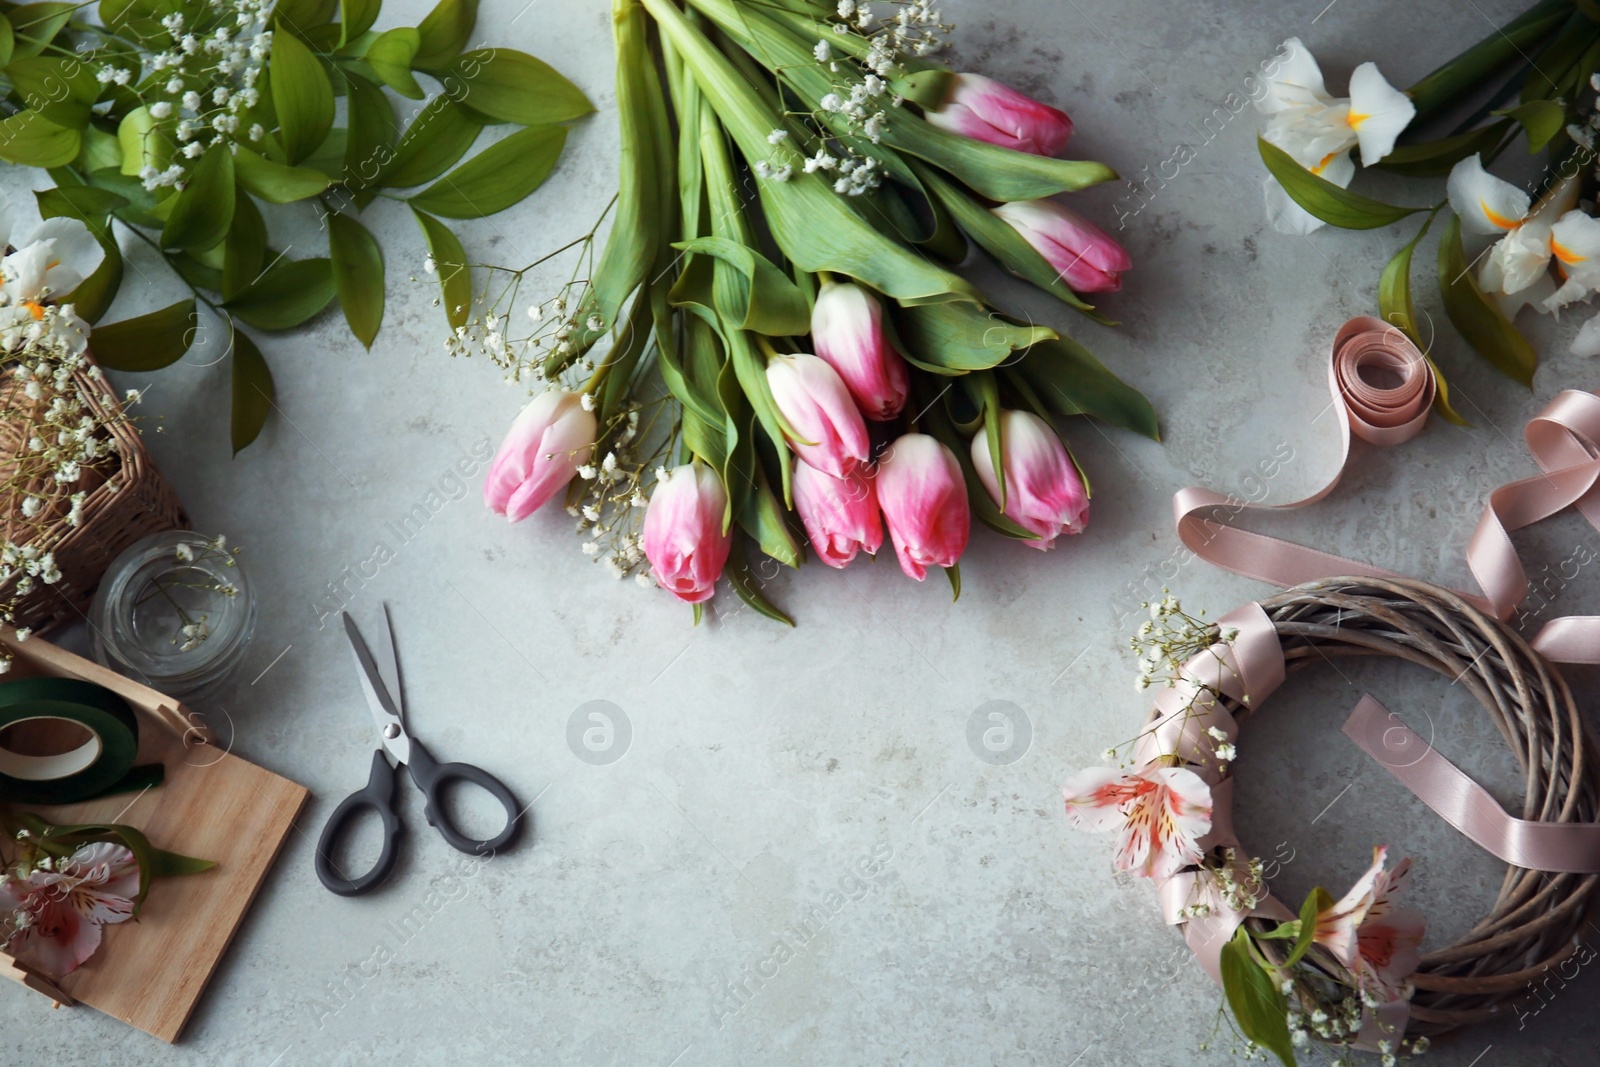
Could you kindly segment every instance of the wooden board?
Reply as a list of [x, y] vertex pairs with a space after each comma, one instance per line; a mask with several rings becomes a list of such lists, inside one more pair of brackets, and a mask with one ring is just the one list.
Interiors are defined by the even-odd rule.
[[[55, 983], [72, 998], [169, 1042], [177, 1040], [309, 794], [302, 786], [211, 745], [209, 734], [181, 703], [35, 637], [19, 644], [7, 633], [0, 633], [0, 644], [15, 657], [11, 676], [56, 675], [91, 681], [117, 691], [134, 707], [140, 726], [139, 764], [159, 762], [165, 766], [165, 783], [141, 794], [126, 794], [70, 805], [28, 807], [54, 823], [122, 822], [140, 828], [157, 847], [215, 861], [217, 868], [197, 875], [159, 879], [154, 883], [137, 920], [105, 926], [102, 947], [78, 970]], [[0, 965], [0, 974], [24, 980], [15, 969]]]

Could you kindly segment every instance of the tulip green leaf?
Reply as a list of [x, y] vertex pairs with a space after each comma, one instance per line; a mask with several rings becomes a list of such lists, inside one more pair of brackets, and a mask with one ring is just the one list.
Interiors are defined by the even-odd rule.
[[959, 564], [954, 562], [951, 566], [943, 569], [952, 590], [952, 602], [958, 601], [961, 593], [961, 578]]
[[[804, 556], [802, 548], [795, 540], [787, 525], [785, 510], [772, 489], [765, 470], [760, 462], [750, 421], [746, 418], [741, 439], [749, 443], [729, 453], [728, 476], [743, 482], [739, 495], [741, 506], [736, 518], [738, 525], [754, 538], [766, 554], [785, 565], [797, 568], [802, 564]], [[730, 501], [735, 495], [730, 484]]]
[[231, 224], [235, 206], [235, 176], [234, 158], [227, 144], [216, 144], [210, 148], [189, 168], [186, 186], [172, 198], [172, 205], [161, 238], [162, 247], [180, 249], [193, 253], [210, 249], [223, 240]]
[[1014, 323], [997, 312], [978, 305], [961, 303], [903, 306], [894, 313], [894, 323], [905, 357], [916, 366], [935, 374], [954, 375], [993, 368], [1014, 359], [1017, 352], [1060, 335], [1049, 327]]
[[22, 111], [0, 120], [0, 158], [10, 163], [47, 168], [62, 166], [77, 158], [83, 138], [78, 130], [57, 125], [37, 111]]
[[335, 297], [336, 289], [330, 261], [322, 256], [297, 260], [282, 258], [262, 272], [260, 276], [242, 289], [224, 305], [233, 315], [249, 324], [265, 330], [284, 330], [299, 326], [322, 310]]
[[1488, 153], [1509, 131], [1512, 125], [1508, 119], [1494, 124], [1458, 135], [1420, 144], [1398, 146], [1374, 166], [1380, 169], [1413, 177], [1434, 177], [1447, 175], [1457, 161], [1477, 153]]
[[1419, 322], [1412, 298], [1410, 275], [1413, 252], [1430, 227], [1434, 218], [1431, 214], [1414, 238], [1398, 251], [1385, 267], [1379, 279], [1379, 314], [1384, 321], [1400, 329], [1424, 355], [1432, 371], [1436, 384], [1434, 410], [1444, 419], [1458, 425], [1469, 424], [1450, 404], [1448, 385], [1442, 373], [1432, 359], [1426, 355], [1428, 344], [1420, 335]]
[[1238, 933], [1221, 948], [1220, 971], [1226, 1000], [1242, 1035], [1260, 1048], [1272, 1052], [1287, 1067], [1295, 1067], [1296, 1062], [1287, 1024], [1287, 1000], [1273, 977], [1253, 959], [1247, 941], [1249, 932], [1241, 926]]
[[482, 128], [445, 97], [439, 96], [430, 101], [415, 118], [401, 136], [377, 183], [386, 187], [405, 187], [419, 185], [436, 179], [458, 161], [470, 148]]
[[521, 201], [545, 181], [560, 156], [568, 130], [561, 126], [535, 126], [516, 131], [482, 151], [434, 184], [409, 198], [411, 206], [434, 215], [460, 219], [479, 218], [499, 212]]
[[452, 231], [440, 221], [420, 211], [413, 210], [422, 229], [440, 281], [442, 297], [447, 318], [452, 328], [465, 326], [472, 299], [470, 272], [463, 247]]
[[736, 593], [744, 602], [763, 616], [793, 627], [795, 622], [789, 616], [769, 602], [761, 591], [764, 583], [751, 567], [747, 557], [744, 538], [736, 535], [732, 541], [727, 565], [724, 571]]
[[668, 0], [642, 0], [665, 36], [681, 54], [709, 104], [713, 107], [747, 160], [791, 167], [792, 177], [788, 181], [757, 180], [757, 189], [772, 236], [790, 261], [800, 269], [813, 272], [824, 270], [847, 275], [903, 303], [943, 302], [950, 299], [976, 301], [979, 294], [968, 280], [934, 265], [924, 256], [879, 233], [852, 211], [818, 174], [803, 172], [801, 152], [786, 143], [770, 146], [767, 135], [781, 124], [777, 114], [726, 57]]
[[240, 145], [234, 160], [234, 171], [239, 184], [250, 193], [270, 203], [285, 204], [313, 197], [326, 190], [330, 183], [327, 175], [308, 166], [289, 166], [266, 158]]
[[1040, 398], [1062, 416], [1089, 415], [1108, 423], [1160, 440], [1159, 426], [1154, 409], [1143, 395], [1119, 379], [1083, 346], [1070, 337], [1063, 336], [1035, 344], [1015, 368], [1035, 389]]
[[590, 113], [595, 109], [582, 91], [548, 64], [523, 52], [502, 48], [472, 50], [457, 56], [439, 74], [448, 91], [458, 84], [465, 87], [465, 94], [459, 98], [476, 111], [500, 121], [532, 126], [562, 123]]
[[734, 327], [751, 330], [770, 336], [803, 335], [809, 332], [811, 308], [806, 295], [785, 274], [762, 255], [745, 245], [720, 237], [703, 237], [671, 245], [677, 250], [708, 255], [733, 268], [733, 277], [743, 281], [741, 297], [726, 305], [719, 299], [719, 311]]
[[385, 31], [370, 44], [363, 57], [366, 62], [387, 86], [403, 96], [413, 99], [421, 99], [426, 95], [410, 70], [420, 45], [419, 31], [415, 28], [403, 27]]
[[233, 323], [232, 337], [231, 385], [232, 389], [231, 438], [233, 452], [235, 456], [257, 438], [274, 407], [275, 388], [270, 369], [253, 340]]
[[1425, 207], [1405, 207], [1386, 203], [1352, 192], [1324, 179], [1302, 166], [1284, 151], [1262, 138], [1258, 138], [1258, 149], [1267, 169], [1296, 203], [1315, 217], [1331, 225], [1348, 229], [1371, 229], [1387, 226], [1417, 212], [1431, 210]]
[[236, 198], [234, 217], [225, 244], [223, 260], [221, 293], [225, 299], [230, 299], [258, 278], [267, 261], [267, 232], [260, 212], [251, 197], [245, 196]]
[[279, 136], [289, 165], [300, 163], [327, 138], [335, 117], [334, 98], [331, 85], [321, 60], [298, 38], [289, 33], [274, 36], [270, 62], [270, 87], [272, 100], [279, 126]]
[[92, 107], [102, 88], [95, 77], [93, 65], [75, 57], [41, 55], [13, 60], [5, 71], [14, 91], [26, 106], [59, 125], [81, 130], [89, 125]]
[[330, 255], [336, 288], [345, 317], [353, 334], [369, 349], [379, 330], [384, 310], [384, 263], [378, 242], [362, 224], [342, 214], [334, 214], [328, 218]]
[[991, 468], [995, 475], [999, 492], [998, 507], [1003, 514], [1006, 509], [1008, 496], [1004, 462], [1004, 438], [1001, 401], [997, 383], [993, 374], [988, 372], [979, 372], [963, 377], [962, 382], [974, 402], [981, 410], [986, 443]]
[[191, 345], [198, 324], [195, 298], [189, 298], [147, 314], [98, 327], [92, 332], [91, 345], [96, 361], [109, 369], [128, 372], [148, 372], [168, 366], [181, 358]]
[[376, 20], [381, 10], [382, 0], [339, 0], [340, 28], [339, 45], [343, 46], [368, 31]]
[[475, 24], [478, 10], [478, 0], [441, 0], [418, 26], [419, 44], [412, 62], [416, 69], [431, 71], [441, 67], [458, 54], [465, 45]]
[[1516, 107], [1493, 113], [1511, 119], [1521, 125], [1525, 131], [1530, 152], [1538, 153], [1558, 134], [1564, 130], [1566, 125], [1566, 109], [1562, 104], [1549, 100], [1534, 100]]
[[1446, 312], [1458, 332], [1482, 355], [1501, 372], [1531, 388], [1533, 376], [1538, 364], [1537, 353], [1515, 328], [1496, 303], [1483, 293], [1466, 258], [1461, 240], [1459, 219], [1452, 213], [1439, 242], [1438, 270], [1441, 293]]

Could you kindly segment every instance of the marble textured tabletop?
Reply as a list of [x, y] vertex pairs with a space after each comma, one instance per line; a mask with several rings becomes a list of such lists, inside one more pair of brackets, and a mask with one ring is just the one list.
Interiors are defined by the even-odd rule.
[[[7, 1062], [288, 1065], [348, 1063], [1107, 1065], [1229, 1063], [1217, 992], [1159, 922], [1148, 885], [1112, 878], [1107, 843], [1065, 827], [1058, 793], [1063, 777], [1134, 731], [1144, 708], [1125, 643], [1140, 601], [1163, 585], [1215, 613], [1266, 590], [1178, 554], [1167, 507], [1172, 491], [1198, 482], [1243, 494], [1262, 459], [1285, 458], [1264, 492], [1282, 502], [1321, 486], [1337, 456], [1322, 362], [1333, 330], [1350, 315], [1372, 311], [1378, 268], [1399, 243], [1395, 231], [1280, 237], [1264, 223], [1253, 113], [1232, 116], [1223, 102], [1287, 36], [1302, 36], [1338, 88], [1361, 60], [1405, 86], [1515, 12], [1517, 2], [1037, 0], [949, 0], [960, 62], [1068, 109], [1079, 125], [1074, 149], [1140, 178], [1188, 146], [1190, 159], [1141, 203], [1122, 185], [1081, 196], [1131, 250], [1136, 266], [1107, 307], [1121, 327], [1088, 325], [1019, 286], [1007, 294], [1046, 322], [1072, 329], [1156, 402], [1166, 434], [1161, 444], [1080, 422], [1065, 429], [1097, 486], [1090, 530], [1046, 555], [975, 533], [959, 604], [940, 580], [918, 586], [885, 561], [777, 577], [770, 591], [800, 622], [792, 632], [746, 612], [726, 589], [698, 629], [683, 606], [592, 566], [559, 510], [508, 527], [479, 502], [484, 457], [521, 403], [488, 363], [449, 360], [427, 280], [416, 226], [399, 205], [381, 203], [366, 215], [389, 249], [388, 318], [370, 354], [353, 342], [336, 313], [261, 344], [278, 377], [278, 408], [259, 444], [229, 458], [227, 377], [203, 349], [148, 381], [149, 445], [201, 529], [229, 534], [262, 592], [260, 629], [237, 688], [211, 714], [236, 752], [309, 785], [314, 795], [181, 1043], [172, 1049], [89, 1010], [53, 1012], [21, 988], [0, 989]], [[1436, 746], [1506, 796], [1517, 787], [1510, 756], [1467, 696], [1419, 674], [1380, 664], [1293, 681], [1243, 740], [1238, 823], [1258, 852], [1286, 856], [1284, 896], [1349, 883], [1378, 841], [1417, 858], [1414, 900], [1432, 916], [1434, 944], [1465, 930], [1493, 899], [1500, 872], [1342, 739], [1337, 726], [1361, 689], [1431, 726]], [[1460, 551], [1490, 486], [1529, 473], [1520, 426], [1558, 388], [1597, 386], [1596, 364], [1565, 354], [1583, 308], [1532, 331], [1546, 359], [1531, 394], [1494, 373], [1445, 330], [1437, 349], [1472, 429], [1438, 425], [1412, 444], [1381, 452], [1360, 445], [1344, 488], [1314, 511], [1270, 520], [1275, 531], [1424, 577], [1466, 582]], [[405, 794], [410, 835], [394, 882], [362, 901], [334, 898], [314, 878], [311, 847], [325, 814], [366, 775], [372, 735], [334, 612], [374, 610], [392, 604], [414, 728], [441, 754], [484, 764], [536, 802], [532, 843], [479, 868], [424, 828], [415, 789]], [[462, 227], [472, 258], [519, 265], [581, 233], [611, 194], [617, 150], [607, 5], [601, 0], [484, 0], [478, 36], [541, 54], [597, 102], [547, 186], [512, 212]], [[1588, 968], [1533, 1012], [1441, 1042], [1429, 1060], [1457, 1066], [1594, 1063], [1600, 982]], [[1534, 567], [1556, 566], [1598, 535], [1569, 514], [1517, 538]], [[116, 318], [177, 300], [180, 285], [135, 248]], [[971, 740], [973, 720], [999, 708], [1017, 723], [1013, 750], [999, 759]], [[1553, 595], [1552, 613], [1600, 610], [1600, 580], [1583, 568]], [[599, 700], [619, 729], [603, 760], [569, 737]], [[6, 168], [0, 178], [22, 203], [45, 175]], [[390, 0], [381, 25], [415, 24], [421, 0]], [[284, 244], [300, 232], [285, 212], [271, 223]]]

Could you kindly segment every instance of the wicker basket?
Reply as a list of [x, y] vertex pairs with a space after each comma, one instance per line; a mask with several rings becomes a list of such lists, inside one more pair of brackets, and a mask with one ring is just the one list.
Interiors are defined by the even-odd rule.
[[[124, 422], [113, 424], [108, 433], [116, 447], [116, 452], [86, 471], [73, 489], [88, 491], [78, 525], [52, 547], [62, 579], [51, 585], [41, 585], [16, 608], [16, 624], [43, 633], [65, 622], [82, 617], [111, 561], [136, 541], [152, 533], [189, 527], [188, 517], [170, 486], [153, 464], [134, 425]], [[84, 372], [73, 377], [98, 422], [116, 412], [121, 403], [105, 378]], [[25, 445], [22, 426], [0, 423], [0, 471]], [[65, 493], [56, 492], [49, 507], [64, 515]], [[8, 392], [16, 386], [8, 375], [0, 389]], [[9, 596], [11, 583], [0, 585], [0, 598]]]

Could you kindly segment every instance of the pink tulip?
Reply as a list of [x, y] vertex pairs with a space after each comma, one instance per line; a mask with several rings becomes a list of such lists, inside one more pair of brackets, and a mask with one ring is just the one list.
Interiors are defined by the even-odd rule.
[[865, 424], [843, 379], [828, 363], [814, 355], [799, 353], [774, 356], [767, 365], [767, 378], [778, 408], [800, 439], [790, 441], [791, 447], [805, 462], [836, 477], [843, 477], [869, 457], [870, 444]]
[[866, 418], [881, 421], [894, 418], [904, 408], [910, 386], [906, 360], [891, 346], [882, 325], [882, 306], [873, 294], [858, 284], [829, 282], [823, 284], [814, 306], [811, 325], [816, 354], [838, 372]]
[[918, 581], [924, 580], [928, 566], [950, 567], [955, 564], [967, 546], [970, 530], [967, 490], [956, 455], [933, 437], [912, 432], [898, 438], [879, 461], [876, 485], [880, 506], [903, 571]]
[[723, 531], [723, 519], [728, 501], [726, 490], [715, 471], [705, 464], [694, 462], [676, 467], [655, 488], [647, 505], [642, 534], [643, 547], [657, 584], [685, 603], [699, 603], [710, 598], [726, 563], [732, 543], [731, 535]]
[[1115, 240], [1068, 208], [1048, 199], [1001, 203], [991, 211], [1010, 225], [1051, 265], [1070, 288], [1080, 293], [1115, 292], [1121, 288], [1121, 272], [1131, 268], [1131, 258]]
[[584, 409], [578, 394], [554, 388], [534, 398], [515, 419], [492, 464], [484, 486], [485, 503], [497, 514], [506, 515], [511, 522], [520, 521], [547, 502], [571, 480], [578, 469], [591, 458], [598, 428], [594, 414]]
[[882, 545], [883, 535], [877, 498], [872, 481], [859, 469], [842, 480], [800, 461], [796, 465], [793, 478], [794, 503], [818, 557], [830, 567], [843, 568], [854, 559], [860, 549], [874, 556]]
[[[1040, 551], [1052, 548], [1058, 535], [1081, 533], [1088, 523], [1089, 499], [1077, 470], [1058, 436], [1046, 421], [1027, 411], [1007, 410], [1001, 413], [1002, 445], [1001, 461], [1005, 477], [1006, 499], [1002, 510], [1006, 517], [1041, 538], [1021, 542]], [[987, 434], [981, 430], [972, 438], [971, 453], [977, 474], [998, 507], [1001, 501], [1000, 485], [990, 455]]]
[[952, 76], [948, 95], [941, 107], [924, 112], [927, 121], [939, 128], [998, 146], [1044, 156], [1054, 156], [1064, 148], [1073, 132], [1073, 123], [1066, 113], [1035, 100], [1002, 83], [976, 74], [960, 73]]

